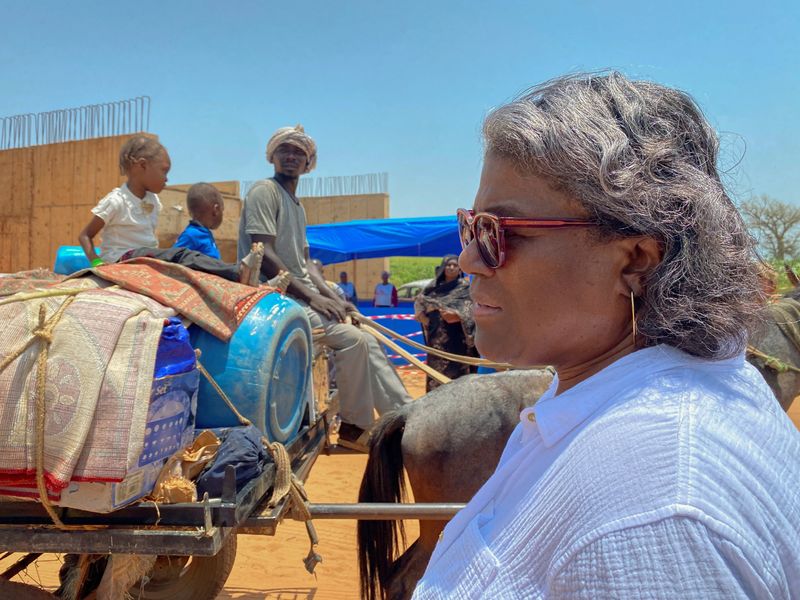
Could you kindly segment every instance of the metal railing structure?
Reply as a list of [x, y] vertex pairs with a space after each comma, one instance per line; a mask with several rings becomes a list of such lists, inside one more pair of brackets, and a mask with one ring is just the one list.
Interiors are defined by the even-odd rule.
[[[301, 177], [297, 191], [297, 197], [352, 196], [357, 195], [384, 194], [388, 193], [388, 172], [346, 176], [316, 177]], [[240, 181], [240, 188], [243, 199], [257, 180]]]
[[131, 99], [45, 112], [24, 114], [0, 118], [0, 150], [19, 148], [48, 144], [122, 135], [149, 130], [151, 101], [150, 96], [141, 96]]

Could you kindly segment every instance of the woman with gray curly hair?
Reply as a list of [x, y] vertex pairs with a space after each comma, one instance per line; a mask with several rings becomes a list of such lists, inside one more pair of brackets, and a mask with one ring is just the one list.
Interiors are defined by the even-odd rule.
[[493, 476], [446, 528], [413, 598], [794, 598], [800, 591], [800, 438], [758, 372], [743, 359], [746, 339], [765, 300], [759, 281], [760, 262], [751, 239], [717, 172], [718, 139], [691, 98], [678, 90], [612, 73], [569, 76], [548, 82], [489, 115], [484, 124], [485, 162], [473, 210], [459, 210], [462, 270], [472, 274], [476, 345], [483, 356], [523, 367], [550, 363], [557, 373], [552, 386], [532, 408], [524, 409]]

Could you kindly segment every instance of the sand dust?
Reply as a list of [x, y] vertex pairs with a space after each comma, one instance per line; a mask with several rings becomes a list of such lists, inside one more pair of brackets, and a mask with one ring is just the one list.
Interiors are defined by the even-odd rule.
[[[274, 537], [246, 535], [239, 535], [236, 563], [224, 589], [219, 598], [223, 600], [350, 600], [359, 598], [355, 522], [348, 520], [315, 521], [320, 540], [318, 550], [324, 561], [316, 567], [316, 575], [309, 575], [301, 562], [310, 548], [303, 523], [286, 521], [280, 525]], [[334, 453], [329, 456], [323, 455], [319, 458], [306, 485], [311, 501], [319, 503], [343, 503], [357, 501], [358, 488], [367, 456], [348, 453]], [[57, 572], [60, 561], [56, 555], [44, 555], [26, 572], [14, 579], [22, 581], [37, 581], [49, 589], [57, 587]], [[424, 393], [424, 377], [420, 371], [405, 371], [404, 379], [410, 391], [416, 398]], [[789, 410], [789, 416], [800, 429], [800, 399]], [[406, 522], [410, 542], [417, 536], [416, 521]], [[11, 558], [6, 558], [0, 565], [4, 569], [11, 564]]]

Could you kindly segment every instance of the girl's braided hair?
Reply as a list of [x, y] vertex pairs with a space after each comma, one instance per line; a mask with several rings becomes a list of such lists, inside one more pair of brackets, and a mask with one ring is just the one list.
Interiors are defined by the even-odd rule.
[[166, 153], [165, 147], [155, 138], [143, 135], [136, 135], [127, 140], [123, 145], [120, 151], [119, 158], [119, 165], [121, 174], [126, 175], [132, 164], [142, 160], [152, 160], [158, 157], [162, 152]]

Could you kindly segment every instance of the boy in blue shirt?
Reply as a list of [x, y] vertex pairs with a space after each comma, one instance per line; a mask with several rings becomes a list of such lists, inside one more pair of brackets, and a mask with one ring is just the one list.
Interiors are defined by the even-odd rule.
[[[187, 193], [187, 205], [191, 218], [190, 223], [177, 239], [173, 247], [165, 249], [146, 247], [132, 249], [121, 256], [120, 261], [141, 257], [154, 258], [162, 261], [180, 264], [191, 269], [219, 276], [230, 281], [256, 286], [260, 286], [260, 271], [263, 255], [263, 245], [253, 244], [250, 253], [236, 265], [223, 262], [212, 231], [221, 225], [224, 212], [224, 204], [220, 192], [213, 186], [207, 183], [199, 183], [190, 187]], [[270, 286], [285, 290], [289, 280], [282, 272], [266, 282]]]
[[220, 254], [212, 230], [218, 228], [222, 223], [224, 211], [224, 201], [219, 191], [213, 186], [207, 183], [197, 183], [190, 187], [187, 194], [187, 206], [191, 219], [188, 225], [178, 238], [173, 247], [182, 247], [202, 253], [213, 258], [220, 259]]

